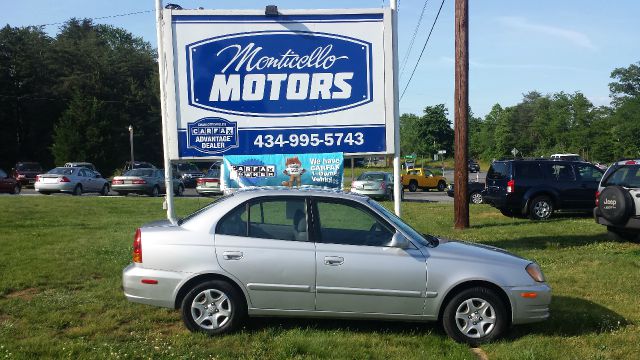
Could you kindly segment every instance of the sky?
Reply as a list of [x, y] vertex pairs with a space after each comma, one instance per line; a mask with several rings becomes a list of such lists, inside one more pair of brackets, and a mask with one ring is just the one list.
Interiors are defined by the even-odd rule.
[[[495, 103], [507, 106], [516, 105], [525, 93], [535, 90], [543, 94], [563, 91], [567, 93], [582, 92], [597, 106], [610, 103], [608, 86], [611, 71], [618, 67], [626, 67], [640, 60], [640, 22], [636, 19], [640, 11], [640, 0], [599, 1], [591, 0], [469, 0], [469, 10], [469, 102], [473, 112], [480, 116], [486, 115]], [[93, 18], [97, 22], [122, 27], [156, 46], [154, 0], [111, 0], [107, 1], [79, 0], [14, 0], [0, 12], [0, 24], [16, 27], [49, 24], [44, 29], [54, 37], [62, 22], [70, 18]], [[445, 0], [444, 6], [413, 78], [400, 104], [401, 113], [421, 114], [425, 106], [444, 103], [453, 118], [454, 72], [454, 0]], [[185, 8], [226, 9], [262, 9], [269, 4], [275, 4], [281, 9], [342, 8], [377, 8], [389, 5], [389, 1], [363, 0], [286, 1], [282, 0], [257, 1], [190, 1], [171, 0]], [[425, 4], [424, 0], [400, 0], [398, 16], [399, 60], [401, 69], [420, 15]], [[427, 0], [426, 10], [400, 80], [400, 91], [404, 88], [436, 16], [442, 0]], [[110, 16], [142, 12], [125, 16]]]

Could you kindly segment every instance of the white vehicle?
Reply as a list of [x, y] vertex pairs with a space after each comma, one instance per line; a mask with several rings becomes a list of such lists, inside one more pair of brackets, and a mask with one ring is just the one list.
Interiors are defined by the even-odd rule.
[[550, 157], [551, 160], [576, 161], [585, 161], [581, 156], [577, 154], [567, 153], [565, 154], [552, 154]]

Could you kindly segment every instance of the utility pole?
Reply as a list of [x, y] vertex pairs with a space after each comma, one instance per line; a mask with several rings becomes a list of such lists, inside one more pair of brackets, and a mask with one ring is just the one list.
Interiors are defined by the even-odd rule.
[[129, 125], [128, 130], [129, 130], [130, 150], [131, 161], [131, 165], [130, 169], [133, 169], [134, 167], [134, 154], [133, 135], [133, 129], [132, 125]]
[[454, 192], [454, 229], [464, 229], [469, 227], [469, 203], [467, 198], [468, 176], [468, 88], [468, 0], [455, 0], [455, 92], [454, 96], [455, 100], [454, 111], [455, 132], [454, 145], [455, 149]]
[[393, 99], [394, 113], [394, 155], [393, 159], [394, 179], [394, 212], [399, 218], [401, 215], [401, 195], [403, 190], [400, 178], [400, 142], [399, 111], [399, 101], [398, 46], [398, 33], [397, 35], [398, 21], [397, 12], [398, 8], [397, 0], [390, 0], [390, 5], [392, 17], [392, 45], [393, 67], [393, 90], [394, 95]]

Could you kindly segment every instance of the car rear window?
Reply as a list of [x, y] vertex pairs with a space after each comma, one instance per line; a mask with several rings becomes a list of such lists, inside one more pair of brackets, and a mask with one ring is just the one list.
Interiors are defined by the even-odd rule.
[[493, 162], [490, 167], [487, 174], [487, 178], [492, 179], [503, 179], [509, 177], [511, 168], [511, 162]]
[[129, 171], [128, 171], [123, 175], [128, 176], [139, 176], [148, 177], [153, 176], [154, 170], [152, 169], [134, 169]]
[[23, 164], [18, 164], [16, 167], [17, 170], [22, 171], [40, 171], [42, 170], [40, 165], [39, 164], [31, 163], [21, 163]]
[[363, 173], [356, 179], [359, 181], [384, 181], [385, 179], [385, 174], [379, 173]]
[[69, 168], [59, 167], [53, 169], [46, 173], [49, 173], [47, 174], [62, 175], [73, 175], [77, 172], [76, 170], [78, 169], [74, 168]]
[[207, 178], [219, 178], [220, 176], [220, 169], [212, 169], [208, 171], [206, 175]]
[[621, 167], [613, 171], [602, 184], [603, 187], [610, 186], [621, 186], [631, 188], [640, 188], [640, 165], [633, 165]]

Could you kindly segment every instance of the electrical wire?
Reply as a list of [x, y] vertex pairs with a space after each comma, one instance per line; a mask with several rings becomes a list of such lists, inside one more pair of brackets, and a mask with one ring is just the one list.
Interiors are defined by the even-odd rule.
[[[113, 18], [121, 17], [140, 14], [147, 13], [155, 12], [155, 10], [145, 10], [143, 11], [131, 12], [127, 13], [119, 14], [105, 16], [90, 18], [88, 19], [92, 20], [99, 20]], [[48, 26], [59, 25], [67, 23], [67, 21], [62, 21], [64, 22], [59, 22], [43, 24], [39, 25], [32, 25], [35, 27], [44, 27]]]
[[433, 23], [428, 35], [428, 36], [424, 44], [419, 57], [417, 60], [410, 77], [405, 86], [400, 97], [401, 101], [414, 75], [418, 65], [423, 55], [430, 38], [432, 34], [432, 32], [436, 24], [440, 14], [445, 1], [446, 0], [442, 0], [442, 2]]
[[399, 79], [402, 78], [405, 69], [408, 62], [408, 59], [415, 41], [417, 34], [418, 31], [421, 25], [427, 5], [429, 1], [430, 0], [425, 0], [422, 11], [418, 20], [417, 24], [415, 28], [410, 42], [407, 50], [403, 58], [402, 63]]

